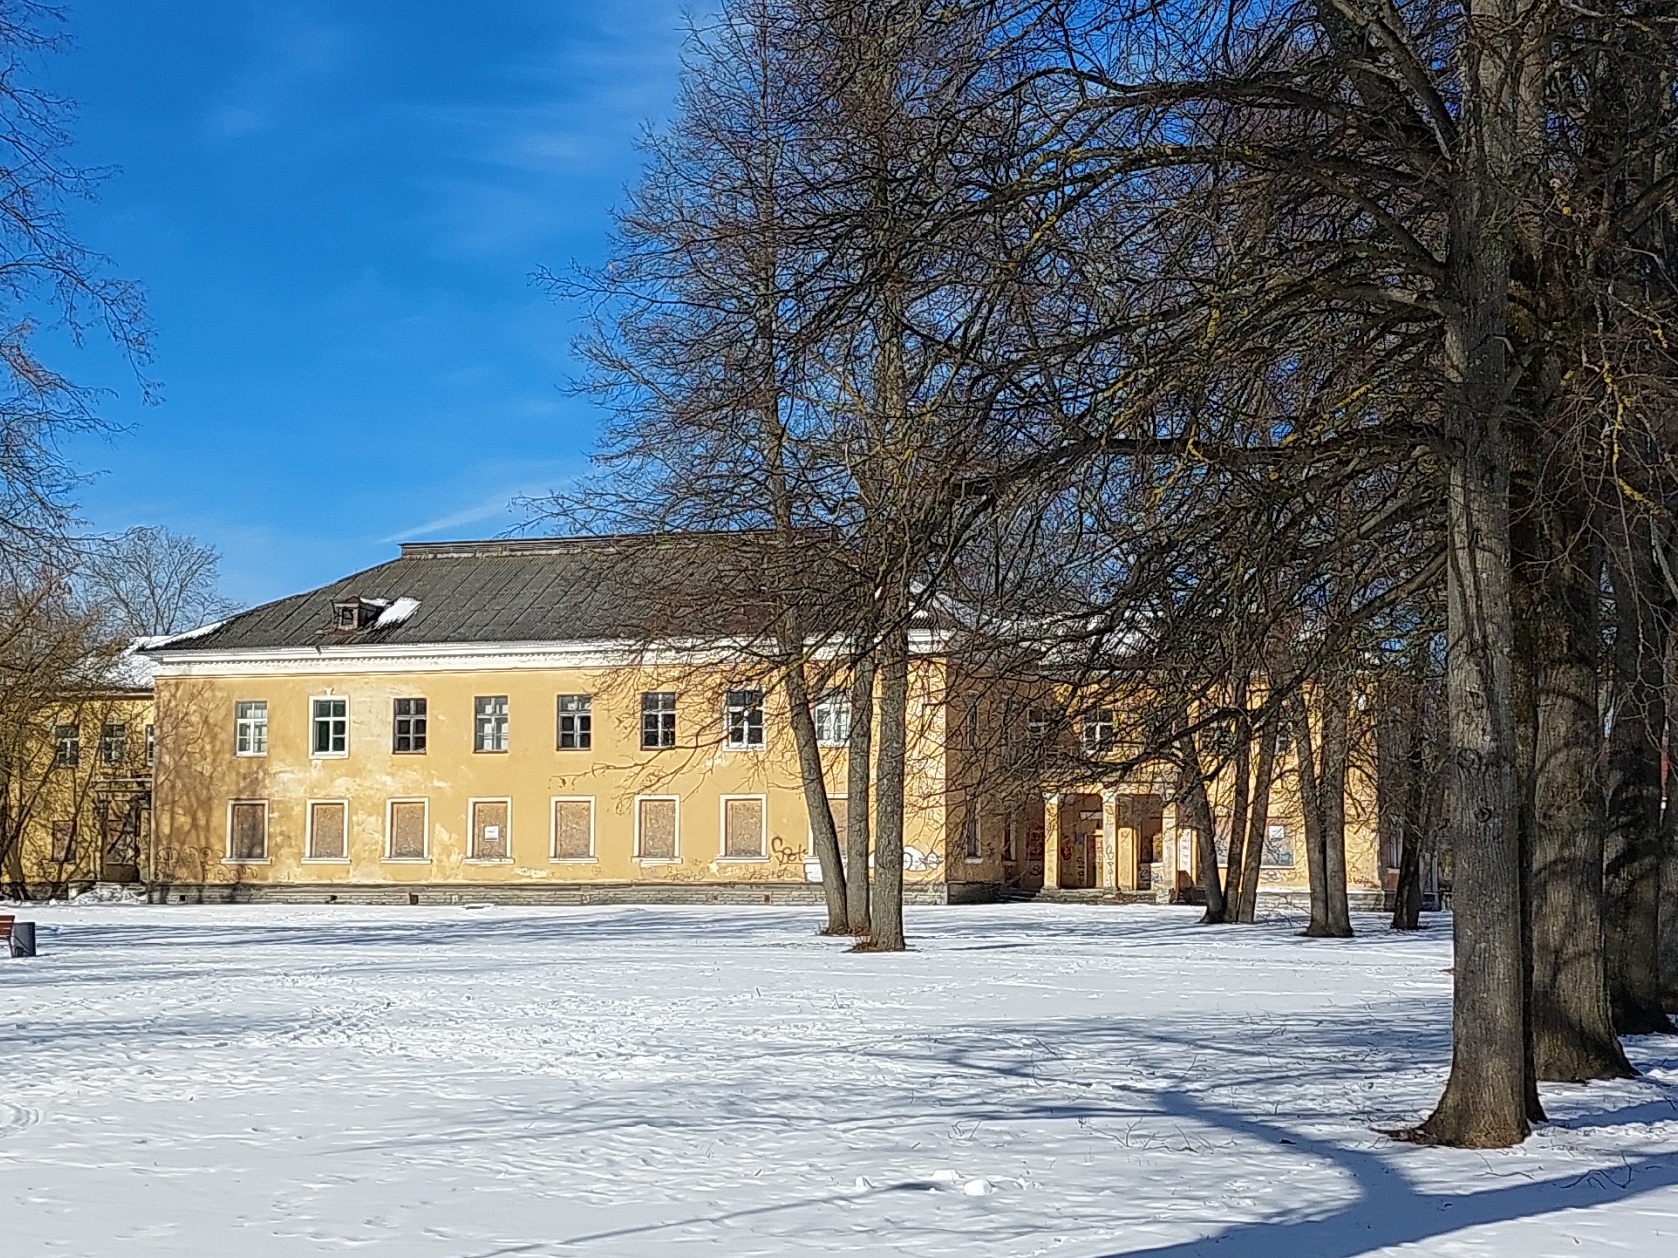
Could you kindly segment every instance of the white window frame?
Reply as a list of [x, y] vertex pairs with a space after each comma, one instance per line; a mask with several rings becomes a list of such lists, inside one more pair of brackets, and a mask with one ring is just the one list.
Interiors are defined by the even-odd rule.
[[[241, 798], [232, 798], [227, 803], [224, 854], [221, 865], [233, 866], [270, 865], [272, 860], [271, 812], [269, 799]], [[232, 852], [234, 805], [245, 805], [256, 804], [261, 806], [263, 814], [264, 854], [262, 858], [235, 859]]]
[[[305, 800], [306, 813], [305, 820], [305, 846], [302, 864], [346, 865], [350, 864], [349, 849], [350, 841], [349, 802], [347, 798], [315, 798]], [[340, 805], [344, 811], [344, 857], [313, 857], [314, 819], [314, 808], [317, 804]]]
[[[128, 736], [128, 722], [117, 722], [105, 721], [101, 723], [98, 755], [100, 764], [105, 767], [121, 767], [127, 760]], [[114, 738], [110, 732], [117, 731]], [[114, 747], [115, 755], [111, 754]]]
[[[594, 796], [552, 796], [548, 813], [550, 832], [548, 850], [550, 864], [598, 864], [596, 849], [596, 804]], [[589, 820], [588, 827], [589, 849], [586, 857], [562, 857], [555, 855], [557, 840], [557, 823], [555, 806], [559, 803], [587, 803]]]
[[[639, 794], [633, 797], [634, 814], [633, 819], [634, 858], [637, 863], [656, 865], [667, 865], [680, 864], [682, 857], [681, 830], [681, 796], [672, 794]], [[649, 857], [642, 855], [640, 804], [644, 801], [668, 800], [674, 803], [673, 845], [675, 854], [670, 857]]]
[[[852, 713], [850, 697], [847, 692], [835, 690], [824, 693], [812, 707], [812, 718], [816, 731], [817, 745], [828, 747], [845, 747], [849, 745]], [[825, 737], [823, 731], [823, 713], [828, 713], [826, 723], [829, 728]], [[842, 725], [843, 737], [834, 734], [834, 730]]]
[[[349, 696], [327, 693], [309, 696], [309, 719], [308, 734], [309, 758], [313, 760], [347, 758], [350, 750], [350, 734], [351, 712]], [[316, 739], [317, 721], [333, 722], [341, 718], [334, 717], [317, 718], [315, 705], [320, 702], [339, 702], [344, 705], [343, 726], [343, 750], [316, 751]]]
[[[834, 803], [844, 803], [847, 809], [846, 828], [837, 827], [837, 818], [835, 818], [836, 832], [835, 838], [842, 856], [845, 852], [848, 832], [848, 810], [849, 798], [847, 794], [827, 794], [830, 812]], [[815, 846], [813, 825], [807, 821], [807, 842], [805, 852], [805, 860], [811, 862], [819, 861]], [[870, 848], [873, 844], [874, 834], [871, 827], [870, 836]], [[872, 850], [869, 857], [869, 868], [873, 867]]]
[[[730, 751], [762, 752], [767, 746], [767, 723], [764, 704], [764, 691], [758, 687], [729, 687], [724, 696], [723, 715], [723, 748]], [[755, 704], [734, 704], [734, 695], [757, 695]], [[752, 730], [751, 715], [754, 711], [757, 716], [756, 726], [757, 742], [749, 741]], [[741, 714], [738, 729], [743, 735], [742, 739], [736, 739], [737, 727], [734, 719], [736, 713]]]
[[[473, 754], [501, 755], [510, 753], [510, 695], [505, 694], [475, 695], [473, 699]], [[503, 706], [499, 715], [492, 710], [486, 718], [493, 721], [499, 716], [501, 746], [496, 747], [483, 745], [483, 733], [480, 724], [487, 716], [479, 710], [479, 703], [486, 700], [491, 701], [500, 700]]]
[[[719, 800], [719, 862], [733, 864], [758, 864], [767, 863], [769, 859], [769, 838], [768, 799], [765, 793], [736, 793], [722, 795]], [[762, 854], [753, 856], [732, 856], [727, 853], [727, 820], [728, 804], [732, 801], [746, 801], [757, 800], [762, 808], [763, 829], [762, 840]], [[842, 852], [844, 839], [839, 840]]]
[[[269, 708], [267, 700], [235, 700], [235, 757], [256, 758], [266, 756], [268, 743]], [[260, 729], [261, 734], [261, 747], [256, 749], [254, 736], [249, 741], [252, 749], [241, 750], [241, 734], [248, 730], [253, 732]], [[249, 705], [261, 705], [261, 721], [252, 717], [239, 715], [240, 708]]]
[[[386, 800], [386, 829], [384, 849], [381, 863], [415, 865], [431, 863], [430, 846], [431, 830], [429, 816], [429, 797], [393, 797]], [[422, 803], [424, 812], [422, 825], [425, 849], [425, 853], [422, 857], [392, 856], [394, 805], [416, 803]]]
[[[678, 692], [668, 691], [641, 692], [640, 731], [640, 748], [645, 751], [665, 750], [675, 747], [679, 738], [679, 727], [677, 720], [679, 705]], [[648, 716], [656, 717], [657, 741], [648, 743]], [[649, 709], [647, 701], [655, 696], [659, 698], [661, 707]], [[662, 704], [665, 695], [670, 699], [670, 706], [665, 708]], [[669, 742], [664, 741], [666, 723], [668, 724]]]
[[[593, 750], [592, 739], [593, 693], [568, 692], [555, 695], [556, 714], [555, 735], [555, 750], [571, 752]], [[571, 720], [573, 744], [568, 746], [564, 742], [564, 725], [567, 719]], [[582, 706], [568, 709], [559, 706], [567, 699], [581, 702]], [[587, 729], [579, 728], [579, 722], [587, 722]]]
[[[467, 853], [463, 859], [463, 864], [497, 866], [509, 865], [514, 862], [511, 845], [512, 819], [512, 798], [505, 796], [471, 797], [467, 800], [467, 826], [466, 843]], [[508, 853], [507, 857], [485, 857], [472, 855], [476, 840], [476, 806], [484, 803], [505, 805], [507, 818], [506, 825], [507, 834], [505, 839]]]
[[1083, 716], [1081, 734], [1085, 754], [1098, 755], [1110, 752], [1117, 747], [1117, 722], [1115, 709], [1100, 707]]

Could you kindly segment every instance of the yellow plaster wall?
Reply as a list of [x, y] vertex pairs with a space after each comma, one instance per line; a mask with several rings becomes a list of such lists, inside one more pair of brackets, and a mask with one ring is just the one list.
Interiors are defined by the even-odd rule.
[[[722, 747], [722, 691], [733, 681], [727, 672], [622, 667], [598, 669], [484, 669], [324, 675], [160, 676], [157, 683], [158, 749], [155, 789], [157, 878], [177, 882], [507, 883], [804, 881], [809, 829], [796, 757], [780, 696], [766, 695], [766, 748], [756, 752]], [[917, 665], [911, 700], [911, 797], [904, 841], [931, 860], [905, 874], [910, 881], [940, 882], [945, 878], [942, 762], [937, 752], [940, 669], [927, 661]], [[740, 861], [721, 857], [722, 800], [728, 795], [763, 795], [766, 803], [766, 858]], [[655, 862], [635, 858], [634, 801], [638, 795], [678, 796], [678, 861]], [[554, 797], [592, 797], [595, 802], [595, 857], [589, 861], [551, 859], [551, 802]], [[510, 799], [511, 861], [482, 863], [468, 858], [469, 806], [473, 799]], [[429, 857], [424, 863], [386, 858], [388, 801], [416, 798], [429, 801]], [[329, 863], [304, 859], [308, 803], [343, 799], [348, 805], [348, 860]], [[268, 800], [268, 861], [228, 862], [229, 803], [236, 799]], [[310, 699], [331, 694], [349, 699], [349, 753], [343, 758], [312, 758], [308, 749]], [[677, 691], [679, 747], [655, 751], [640, 748], [640, 694], [652, 690]], [[508, 695], [510, 749], [503, 754], [473, 751], [474, 697]], [[592, 694], [593, 748], [556, 750], [556, 695]], [[428, 700], [428, 748], [424, 754], [398, 754], [391, 749], [393, 700], [414, 697]], [[234, 755], [234, 704], [245, 699], [268, 703], [269, 743], [265, 757]], [[844, 750], [826, 748], [830, 795], [845, 792]]]

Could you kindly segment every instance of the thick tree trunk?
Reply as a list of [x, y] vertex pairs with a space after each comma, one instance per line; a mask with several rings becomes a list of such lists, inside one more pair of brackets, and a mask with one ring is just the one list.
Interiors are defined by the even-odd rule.
[[1532, 726], [1529, 773], [1530, 805], [1522, 807], [1524, 825], [1528, 828], [1527, 913], [1530, 935], [1530, 1009], [1533, 1064], [1537, 1079], [1574, 1082], [1634, 1075], [1612, 1026], [1606, 980], [1602, 910], [1604, 800], [1597, 767], [1600, 732], [1597, 699], [1597, 564], [1576, 552], [1581, 545], [1577, 528], [1546, 546], [1547, 529], [1520, 530], [1545, 550], [1517, 568], [1514, 601], [1523, 624], [1517, 656], [1531, 671]]
[[908, 651], [907, 627], [901, 619], [883, 636], [879, 660], [880, 687], [876, 760], [876, 864], [871, 907], [871, 933], [865, 947], [874, 951], [900, 951], [906, 947], [903, 919], [903, 865], [906, 786]]
[[1609, 548], [1615, 613], [1613, 708], [1608, 738], [1608, 818], [1606, 854], [1609, 989], [1615, 1028], [1622, 1034], [1672, 1033], [1675, 1028], [1664, 1012], [1659, 969], [1659, 905], [1661, 850], [1661, 741], [1665, 726], [1664, 661], [1668, 630], [1664, 590], [1655, 571], [1649, 530], [1637, 521]]
[[1668, 1012], [1678, 1012], [1678, 703], [1669, 703], [1666, 748], [1667, 768], [1661, 827], [1663, 841], [1660, 908], [1660, 970], [1663, 1004]]
[[811, 709], [808, 685], [800, 643], [783, 642], [783, 671], [789, 708], [789, 719], [799, 762], [807, 814], [814, 848], [820, 867], [828, 917], [823, 933], [833, 935], [849, 933], [845, 876], [834, 817], [829, 803], [823, 763]]
[[1225, 896], [1220, 880], [1217, 856], [1215, 819], [1195, 736], [1189, 733], [1182, 741], [1181, 753], [1183, 778], [1181, 796], [1190, 814], [1195, 832], [1201, 886], [1206, 900], [1201, 924], [1221, 924], [1226, 918]]
[[869, 857], [871, 842], [871, 769], [874, 715], [875, 658], [871, 648], [859, 654], [853, 666], [850, 709], [851, 719], [847, 757], [847, 828], [845, 862], [848, 922], [851, 933], [864, 938], [871, 934]]
[[1241, 891], [1236, 920], [1245, 923], [1254, 923], [1262, 862], [1268, 829], [1270, 799], [1275, 773], [1279, 732], [1273, 723], [1266, 726], [1259, 736], [1259, 752], [1255, 771], [1241, 881]]

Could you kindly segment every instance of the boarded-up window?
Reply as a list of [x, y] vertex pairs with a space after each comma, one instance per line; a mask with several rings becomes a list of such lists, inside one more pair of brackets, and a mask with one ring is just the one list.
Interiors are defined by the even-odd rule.
[[848, 798], [843, 796], [829, 798], [829, 808], [834, 821], [836, 838], [841, 850], [845, 848], [848, 838]]
[[587, 860], [593, 857], [592, 828], [592, 801], [584, 799], [553, 800], [553, 860]]
[[54, 863], [64, 864], [72, 862], [76, 859], [76, 822], [72, 819], [58, 819], [51, 822], [52, 841], [51, 858]]
[[401, 800], [390, 803], [389, 824], [389, 855], [391, 859], [405, 859], [422, 860], [427, 858], [427, 809], [424, 800]]
[[637, 801], [637, 855], [644, 859], [675, 859], [677, 855], [677, 801], [673, 798], [644, 798]]
[[267, 859], [267, 806], [263, 801], [233, 802], [230, 812], [229, 858], [234, 861], [261, 861]]
[[316, 802], [310, 804], [308, 858], [315, 860], [341, 860], [347, 857], [346, 837], [347, 805], [341, 802]]
[[724, 800], [724, 830], [723, 855], [728, 858], [740, 859], [761, 858], [765, 855], [765, 830], [764, 801], [759, 798], [734, 798]]
[[505, 800], [480, 800], [471, 804], [471, 858], [479, 860], [510, 860], [509, 814], [511, 805]]

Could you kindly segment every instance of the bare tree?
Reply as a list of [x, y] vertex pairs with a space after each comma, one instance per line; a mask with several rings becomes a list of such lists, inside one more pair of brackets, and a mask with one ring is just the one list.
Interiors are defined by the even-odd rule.
[[210, 623], [231, 613], [237, 607], [218, 593], [219, 556], [213, 548], [159, 526], [137, 526], [109, 540], [97, 540], [86, 547], [81, 584], [84, 597], [107, 616], [115, 629], [133, 636], [154, 636], [178, 633]]

